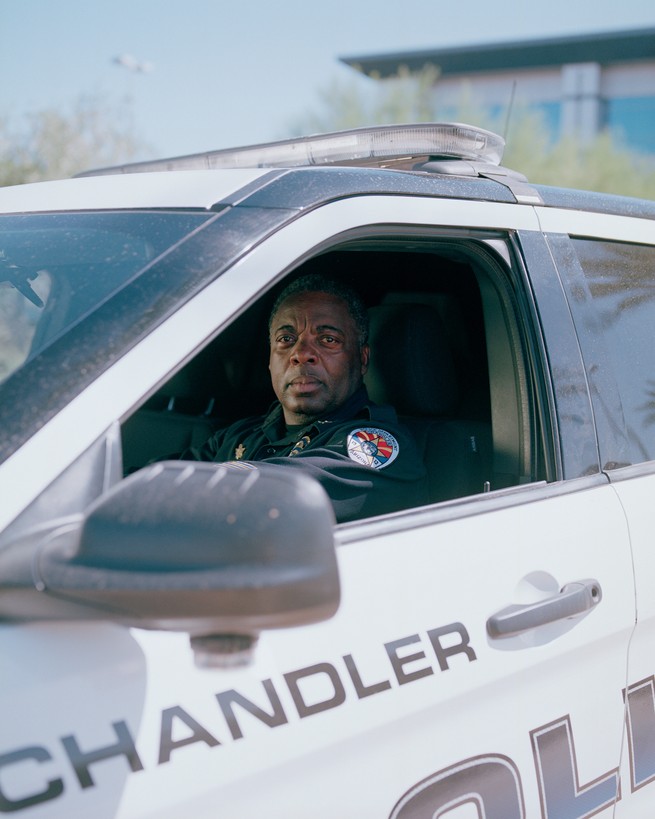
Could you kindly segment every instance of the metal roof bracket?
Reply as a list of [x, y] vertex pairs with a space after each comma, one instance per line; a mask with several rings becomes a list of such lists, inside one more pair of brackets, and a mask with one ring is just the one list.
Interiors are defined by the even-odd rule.
[[490, 163], [486, 163], [456, 159], [450, 159], [432, 158], [426, 162], [415, 164], [413, 170], [439, 174], [486, 178], [497, 182], [508, 188], [518, 203], [527, 204], [543, 204], [542, 197], [523, 174], [508, 168]]
[[543, 200], [539, 192], [530, 184], [526, 178], [517, 173], [501, 167], [497, 167], [492, 170], [486, 170], [478, 174], [482, 177], [487, 178], [498, 182], [510, 190], [518, 203], [540, 205], [544, 204]]

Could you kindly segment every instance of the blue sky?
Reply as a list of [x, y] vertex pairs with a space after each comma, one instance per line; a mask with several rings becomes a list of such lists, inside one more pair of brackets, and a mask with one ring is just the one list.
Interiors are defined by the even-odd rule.
[[[335, 80], [347, 81], [354, 73], [338, 61], [340, 57], [655, 26], [654, 0], [550, 0], [543, 4], [528, 0], [327, 0], [162, 0], [0, 0], [0, 115], [19, 131], [29, 113], [51, 108], [68, 110], [80, 95], [96, 95], [110, 106], [129, 110], [136, 135], [150, 146], [154, 155], [170, 156], [284, 138], [306, 111], [320, 109], [318, 92]], [[140, 73], [113, 61], [124, 54], [152, 68]]]

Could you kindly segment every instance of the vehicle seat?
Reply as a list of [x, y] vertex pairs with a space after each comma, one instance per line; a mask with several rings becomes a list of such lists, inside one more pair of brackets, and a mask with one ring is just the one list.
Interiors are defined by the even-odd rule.
[[218, 363], [206, 360], [208, 356], [201, 353], [168, 381], [148, 400], [144, 406], [122, 425], [123, 470], [127, 474], [155, 459], [180, 453], [191, 446], [199, 446], [207, 440], [216, 429], [216, 420], [211, 417], [218, 381], [207, 377], [207, 373], [216, 369]]
[[436, 502], [482, 492], [492, 477], [491, 423], [459, 417], [462, 392], [459, 381], [467, 374], [457, 372], [453, 352], [440, 314], [433, 306], [417, 303], [380, 304], [369, 310], [370, 326], [371, 361], [365, 379], [372, 401], [394, 405], [401, 421], [413, 434], [428, 470], [430, 500]]

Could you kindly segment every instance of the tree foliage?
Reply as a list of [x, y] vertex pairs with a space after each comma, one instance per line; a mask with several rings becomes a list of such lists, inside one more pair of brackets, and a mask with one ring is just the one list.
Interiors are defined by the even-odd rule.
[[603, 132], [587, 144], [570, 137], [554, 141], [540, 114], [526, 106], [514, 106], [508, 123], [493, 118], [471, 99], [471, 95], [465, 89], [455, 110], [442, 108], [439, 97], [438, 70], [427, 65], [422, 71], [414, 74], [403, 68], [395, 78], [382, 80], [370, 79], [354, 75], [347, 81], [334, 81], [319, 92], [319, 107], [292, 125], [291, 130], [295, 135], [344, 129], [370, 125], [408, 122], [453, 121], [465, 122], [506, 134], [506, 148], [502, 164], [521, 171], [534, 183], [576, 188], [655, 199], [655, 157], [633, 152], [619, 142], [608, 132]]
[[318, 90], [319, 105], [315, 111], [309, 111], [290, 128], [296, 136], [311, 133], [320, 133], [366, 126], [405, 122], [418, 122], [431, 121], [434, 117], [434, 87], [439, 75], [438, 70], [427, 65], [421, 73], [413, 74], [403, 67], [397, 77], [374, 83], [353, 73], [347, 81], [334, 79], [327, 87]]
[[651, 199], [655, 199], [655, 157], [650, 157], [631, 150], [622, 144], [608, 131], [603, 131], [587, 144], [569, 136], [562, 138], [553, 144], [549, 139], [547, 128], [538, 114], [523, 109], [510, 124], [503, 163], [510, 167], [519, 169], [533, 182]]
[[111, 106], [99, 98], [85, 96], [78, 99], [69, 111], [47, 109], [25, 116], [22, 128], [14, 129], [7, 118], [0, 118], [0, 185], [6, 185], [69, 177], [82, 170], [128, 161], [148, 149], [134, 137], [129, 108], [125, 106]]

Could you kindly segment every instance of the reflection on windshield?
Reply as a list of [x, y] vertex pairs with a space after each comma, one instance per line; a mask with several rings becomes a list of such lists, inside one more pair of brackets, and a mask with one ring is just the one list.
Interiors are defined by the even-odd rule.
[[42, 214], [0, 217], [0, 381], [5, 379], [139, 275], [152, 263], [209, 217], [208, 213], [115, 212], [109, 213]]
[[30, 291], [35, 294], [39, 301], [30, 298], [12, 283], [0, 282], [0, 381], [22, 365], [28, 356], [41, 311], [47, 302], [50, 289], [51, 279], [47, 271], [39, 271], [30, 282]]

